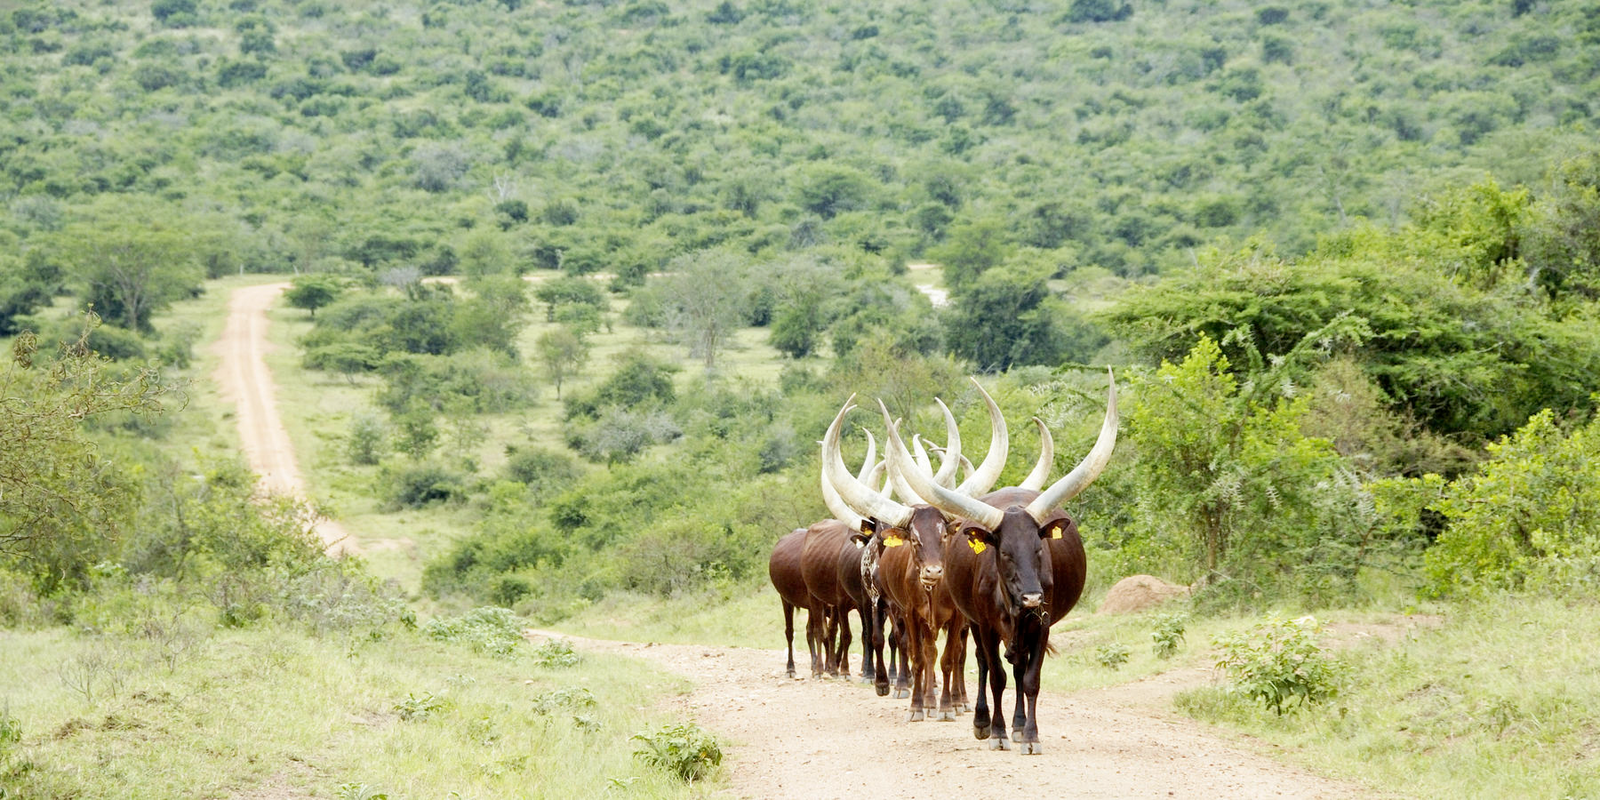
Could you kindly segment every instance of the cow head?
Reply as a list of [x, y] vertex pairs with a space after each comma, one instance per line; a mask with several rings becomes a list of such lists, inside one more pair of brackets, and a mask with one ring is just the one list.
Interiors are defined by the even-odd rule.
[[1109, 387], [1107, 410], [1098, 439], [1088, 455], [1068, 474], [1036, 496], [1024, 506], [1014, 505], [1001, 509], [959, 492], [945, 489], [903, 455], [894, 434], [890, 431], [889, 466], [892, 473], [898, 469], [912, 490], [945, 513], [958, 520], [953, 525], [974, 551], [981, 554], [992, 547], [1008, 609], [1015, 613], [1039, 608], [1049, 589], [1050, 576], [1043, 571], [1045, 541], [1060, 534], [1072, 523], [1056, 509], [1088, 487], [1106, 467], [1115, 445], [1118, 423], [1114, 377]]

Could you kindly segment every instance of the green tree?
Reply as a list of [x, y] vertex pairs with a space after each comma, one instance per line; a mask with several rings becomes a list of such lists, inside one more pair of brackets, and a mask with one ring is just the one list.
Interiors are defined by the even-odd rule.
[[93, 306], [96, 312], [130, 330], [142, 332], [150, 330], [150, 315], [176, 300], [199, 291], [202, 274], [200, 266], [194, 261], [188, 239], [179, 225], [159, 219], [140, 219], [119, 214], [66, 227], [56, 240], [68, 275], [80, 285], [82, 299]]
[[582, 336], [566, 326], [560, 326], [546, 331], [539, 336], [536, 346], [538, 357], [545, 370], [547, 378], [555, 385], [557, 397], [560, 400], [562, 385], [567, 378], [580, 374], [587, 361], [589, 353], [589, 344]]
[[665, 279], [665, 291], [671, 325], [688, 344], [691, 356], [701, 356], [706, 371], [714, 370], [717, 353], [740, 325], [745, 316], [748, 293], [749, 268], [746, 260], [738, 254], [725, 250], [703, 250], [675, 258], [669, 267], [670, 275]]
[[1059, 362], [1066, 342], [1056, 325], [1057, 314], [1047, 286], [1049, 267], [1013, 265], [984, 272], [962, 292], [953, 296], [950, 313], [945, 318], [945, 339], [951, 354], [971, 362], [983, 371], [1007, 371], [1013, 366], [1036, 364], [1053, 365]]
[[930, 251], [930, 256], [944, 265], [944, 280], [954, 294], [959, 294], [975, 282], [981, 274], [1005, 261], [1010, 251], [1004, 221], [994, 217], [982, 217], [959, 223], [952, 227], [943, 245]]
[[343, 292], [343, 282], [333, 276], [321, 275], [302, 275], [295, 278], [291, 286], [285, 293], [285, 300], [293, 307], [308, 310], [313, 319], [317, 309], [331, 304]]
[[609, 309], [609, 302], [603, 288], [597, 281], [581, 276], [562, 276], [540, 282], [534, 290], [534, 295], [537, 300], [546, 304], [546, 322], [556, 322], [558, 310], [565, 306], [574, 305], [584, 305], [592, 307], [602, 313]]
[[77, 586], [87, 579], [90, 566], [110, 556], [132, 520], [139, 492], [131, 477], [107, 458], [83, 424], [127, 411], [144, 418], [161, 414], [167, 387], [154, 369], [136, 369], [119, 376], [112, 373], [106, 360], [88, 349], [86, 341], [99, 320], [90, 314], [80, 339], [65, 346], [49, 360], [38, 351], [35, 335], [25, 331], [14, 340], [11, 358], [0, 378], [0, 480], [0, 563], [18, 566], [35, 580], [36, 588], [47, 592], [61, 585]]

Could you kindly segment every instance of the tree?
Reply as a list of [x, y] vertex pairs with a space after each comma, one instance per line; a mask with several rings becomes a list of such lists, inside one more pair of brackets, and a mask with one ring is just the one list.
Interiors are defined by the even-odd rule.
[[293, 307], [308, 310], [314, 319], [316, 309], [332, 304], [343, 290], [343, 282], [333, 276], [321, 275], [303, 275], [295, 278], [291, 287], [285, 292], [285, 299]]
[[946, 318], [946, 342], [952, 354], [970, 361], [983, 371], [1004, 371], [1018, 365], [1038, 364], [1055, 365], [1065, 347], [1049, 302], [1048, 267], [1015, 265], [984, 272], [961, 293], [953, 296], [950, 315]]
[[93, 305], [96, 313], [132, 331], [150, 331], [150, 315], [175, 300], [199, 291], [202, 273], [200, 267], [193, 259], [187, 237], [177, 225], [162, 219], [139, 219], [119, 214], [93, 222], [69, 226], [57, 237], [66, 272], [80, 283], [82, 300]]
[[0, 478], [0, 563], [19, 564], [43, 591], [86, 581], [90, 566], [110, 556], [135, 511], [138, 490], [120, 468], [103, 457], [94, 440], [83, 429], [84, 422], [124, 411], [147, 418], [163, 413], [162, 397], [168, 390], [155, 369], [135, 369], [117, 378], [108, 371], [109, 362], [87, 348], [86, 341], [99, 321], [91, 313], [78, 340], [63, 346], [52, 361], [45, 362], [33, 333], [24, 331], [13, 343], [12, 358], [0, 377]]
[[558, 309], [568, 305], [588, 305], [600, 312], [608, 310], [609, 304], [603, 288], [595, 280], [578, 276], [563, 276], [540, 282], [533, 292], [537, 300], [547, 304], [547, 323], [556, 321]]
[[954, 294], [958, 294], [974, 282], [983, 272], [1000, 264], [1008, 257], [1009, 249], [1004, 221], [994, 217], [983, 217], [959, 223], [951, 228], [945, 244], [931, 251], [930, 255], [944, 265], [944, 280]]
[[584, 338], [569, 328], [564, 326], [548, 330], [541, 334], [536, 343], [537, 353], [549, 379], [554, 383], [558, 399], [560, 399], [562, 383], [569, 377], [579, 374], [587, 361], [589, 353], [589, 345]]
[[748, 267], [744, 259], [729, 250], [704, 250], [675, 258], [669, 267], [666, 289], [670, 325], [690, 344], [690, 354], [700, 356], [707, 371], [714, 369], [716, 354], [744, 319]]

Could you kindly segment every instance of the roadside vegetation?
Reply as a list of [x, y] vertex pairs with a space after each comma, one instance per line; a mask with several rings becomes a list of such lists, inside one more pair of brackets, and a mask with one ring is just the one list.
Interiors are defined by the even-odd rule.
[[[778, 536], [827, 515], [816, 489], [815, 441], [847, 395], [882, 400], [912, 431], [939, 433], [932, 397], [950, 403], [969, 451], [988, 447], [988, 417], [964, 376], [978, 373], [1012, 424], [1005, 484], [1019, 482], [1039, 451], [1030, 416], [1054, 431], [1059, 476], [1095, 439], [1110, 363], [1122, 394], [1122, 433], [1112, 466], [1074, 506], [1090, 553], [1088, 599], [1061, 630], [1045, 684], [1064, 691], [1204, 668], [1216, 682], [1176, 697], [1183, 713], [1273, 742], [1312, 767], [1410, 797], [1600, 795], [1591, 617], [1600, 594], [1600, 151], [1594, 148], [1600, 7], [1582, 3], [1429, 3], [1379, 8], [1316, 2], [817, 6], [801, 2], [332, 4], [309, 0], [24, 3], [1, 13], [0, 333], [9, 347], [0, 388], [0, 797], [176, 796], [275, 788], [348, 797], [689, 792], [670, 773], [716, 781], [714, 739], [650, 711], [675, 681], [519, 639], [523, 621], [604, 636], [781, 647], [781, 627], [765, 564]], [[260, 499], [211, 374], [228, 292], [265, 280], [292, 284], [270, 316], [271, 366], [311, 500]], [[1190, 600], [1130, 618], [1087, 614], [1116, 579], [1139, 572], [1191, 586]], [[365, 553], [330, 561], [309, 530], [319, 513], [338, 517]]]

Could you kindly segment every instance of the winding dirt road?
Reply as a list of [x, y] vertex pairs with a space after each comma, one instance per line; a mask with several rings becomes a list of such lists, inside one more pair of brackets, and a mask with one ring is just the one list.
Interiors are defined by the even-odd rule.
[[1035, 757], [989, 750], [989, 743], [973, 738], [969, 714], [952, 722], [905, 722], [909, 701], [877, 697], [870, 686], [854, 681], [788, 679], [784, 674], [784, 652], [741, 648], [616, 642], [568, 637], [544, 631], [527, 631], [530, 639], [566, 638], [580, 651], [613, 653], [647, 660], [696, 683], [690, 694], [672, 701], [675, 712], [715, 732], [726, 742], [724, 767], [732, 795], [743, 798], [928, 798], [932, 800], [965, 797], [1092, 798], [1357, 798], [1371, 793], [1311, 775], [1219, 738], [1192, 721], [1166, 716], [1157, 710], [1177, 687], [1174, 682], [1154, 677], [1149, 686], [1065, 694], [1041, 693], [1038, 703], [1045, 754]]
[[[266, 337], [267, 311], [290, 285], [285, 282], [246, 287], [235, 290], [229, 302], [228, 318], [221, 338], [213, 348], [221, 363], [215, 375], [224, 400], [235, 404], [243, 452], [250, 467], [260, 476], [261, 488], [268, 493], [304, 497], [304, 486], [289, 436], [278, 414], [275, 385], [264, 358], [272, 347]], [[319, 520], [315, 528], [331, 555], [360, 552], [353, 537], [334, 520]]]
[[[953, 722], [905, 722], [908, 701], [877, 697], [869, 686], [853, 681], [796, 680], [785, 677], [783, 652], [725, 647], [618, 642], [564, 637], [580, 649], [645, 659], [694, 682], [693, 691], [673, 700], [675, 715], [696, 720], [728, 743], [724, 769], [732, 795], [745, 798], [931, 798], [1012, 796], [1019, 788], [1026, 797], [1119, 798], [1357, 798], [1371, 793], [1311, 775], [1222, 738], [1193, 722], [1165, 714], [1172, 693], [1201, 676], [1168, 674], [1102, 691], [1039, 695], [1045, 753], [1036, 757], [994, 751], [971, 735], [970, 715]], [[288, 286], [285, 282], [237, 289], [230, 300], [227, 326], [216, 348], [222, 363], [216, 375], [226, 399], [235, 403], [245, 455], [268, 492], [303, 494], [304, 488], [290, 439], [277, 413], [275, 385], [265, 362], [267, 311]], [[332, 553], [355, 552], [354, 540], [336, 523], [327, 520], [316, 527]], [[560, 635], [529, 630], [533, 639]], [[977, 691], [969, 671], [969, 691]]]

